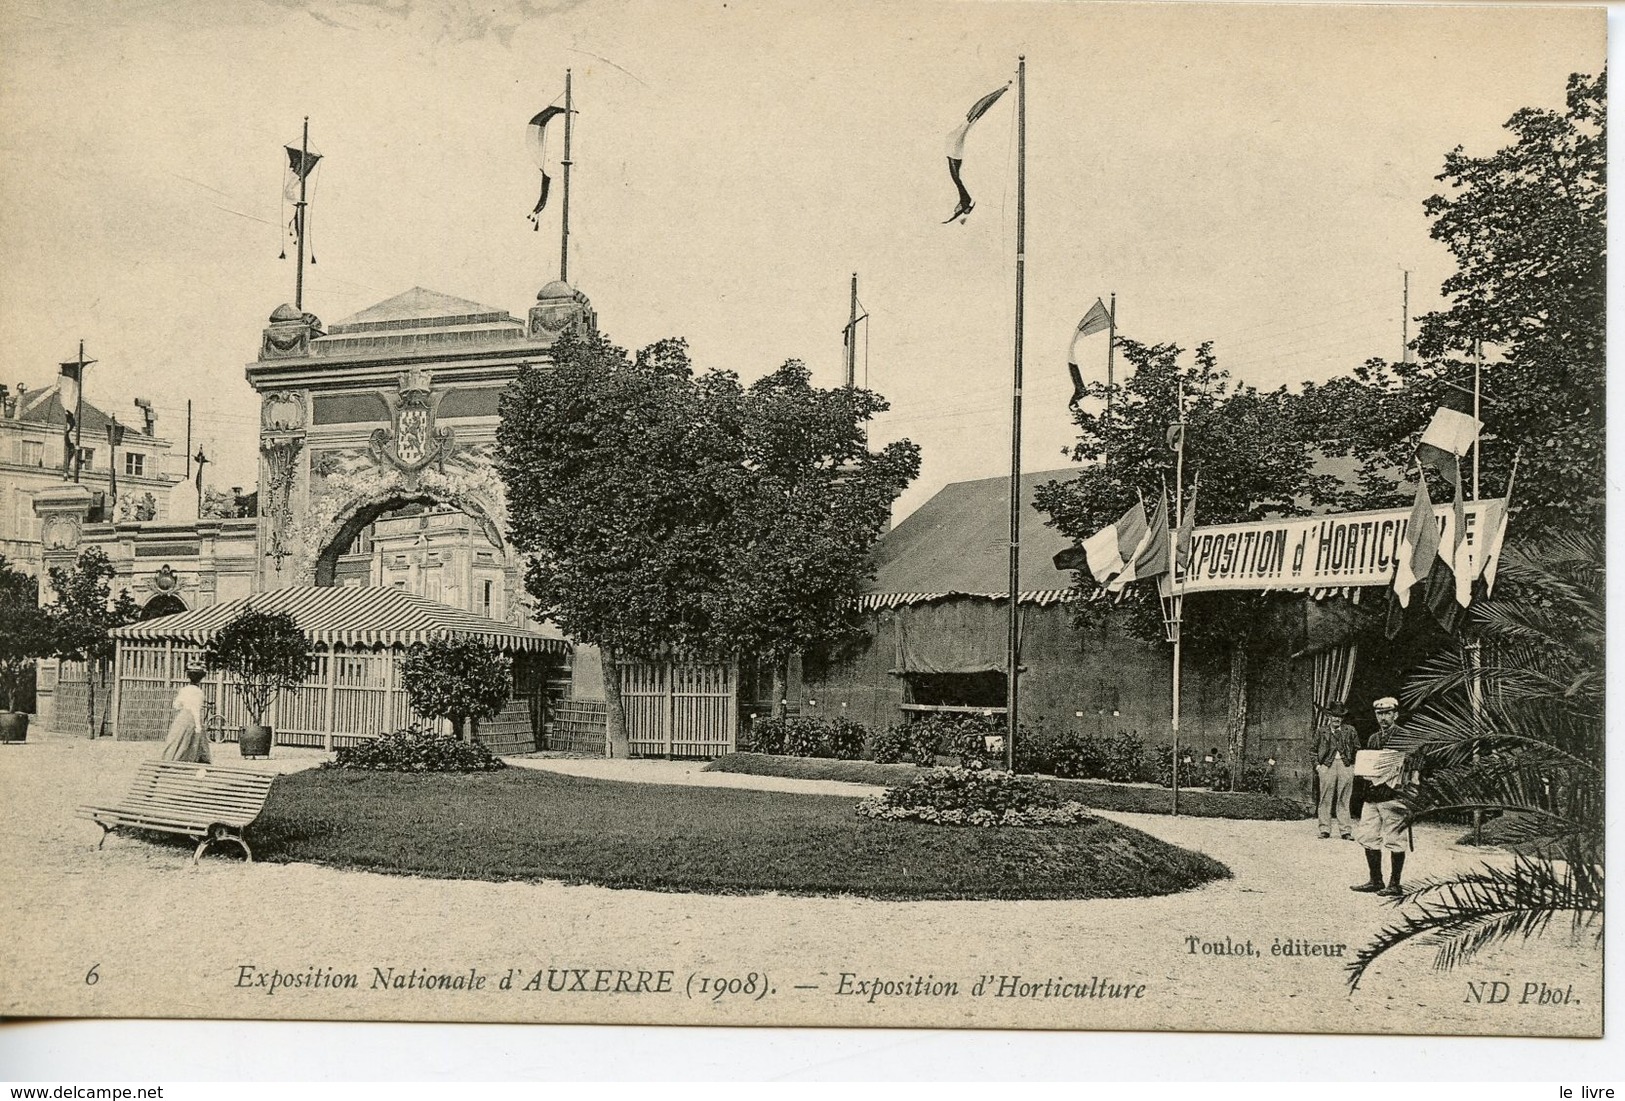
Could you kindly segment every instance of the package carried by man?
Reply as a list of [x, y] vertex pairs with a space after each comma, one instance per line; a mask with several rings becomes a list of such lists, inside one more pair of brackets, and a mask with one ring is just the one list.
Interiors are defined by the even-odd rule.
[[1375, 785], [1381, 785], [1396, 789], [1402, 786], [1404, 778], [1405, 755], [1397, 750], [1387, 749], [1366, 749], [1355, 752], [1354, 770], [1355, 776], [1368, 780]]

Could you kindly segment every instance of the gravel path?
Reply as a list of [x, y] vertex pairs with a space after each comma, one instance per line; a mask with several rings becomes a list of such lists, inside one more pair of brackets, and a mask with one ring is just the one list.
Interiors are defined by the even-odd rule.
[[[156, 743], [93, 742], [32, 734], [27, 745], [0, 747], [0, 906], [0, 1014], [653, 1023], [954, 1026], [1331, 1032], [1598, 1035], [1601, 1030], [1601, 954], [1558, 935], [1494, 951], [1452, 974], [1434, 973], [1429, 950], [1413, 948], [1390, 955], [1352, 996], [1344, 988], [1340, 958], [1271, 955], [1276, 940], [1359, 947], [1394, 911], [1346, 887], [1364, 874], [1358, 850], [1348, 843], [1315, 840], [1312, 824], [1110, 815], [1165, 840], [1206, 852], [1233, 868], [1236, 878], [1182, 894], [1149, 899], [1019, 902], [881, 902], [852, 898], [668, 894], [543, 883], [448, 881], [209, 857], [194, 868], [186, 850], [115, 836], [98, 852], [96, 826], [72, 815], [76, 804], [119, 797], [140, 761], [156, 755]], [[685, 763], [529, 759], [521, 765], [625, 780], [863, 794], [862, 786], [702, 772]], [[1415, 875], [1472, 866], [1480, 857], [1450, 841], [1457, 830], [1418, 829]], [[745, 987], [753, 971], [762, 996], [700, 994], [700, 982], [717, 977]], [[284, 773], [321, 760], [317, 752], [280, 749], [264, 766]], [[1207, 955], [1200, 945], [1250, 944], [1255, 955]], [[1568, 1003], [1538, 1005], [1540, 983], [1571, 994]], [[412, 972], [445, 976], [449, 989], [422, 989]], [[1508, 983], [1505, 1002], [1493, 985], [1475, 1002], [1469, 983]], [[355, 988], [330, 985], [352, 973]]]

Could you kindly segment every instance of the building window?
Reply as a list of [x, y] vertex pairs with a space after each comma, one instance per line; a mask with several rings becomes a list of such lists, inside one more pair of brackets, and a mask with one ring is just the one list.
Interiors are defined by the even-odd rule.
[[21, 460], [24, 466], [44, 467], [44, 444], [39, 441], [22, 441]]
[[80, 464], [83, 470], [89, 470], [93, 468], [95, 452], [95, 448], [81, 448], [80, 459]]
[[1004, 672], [986, 671], [966, 674], [905, 674], [907, 694], [904, 711], [931, 712], [947, 712], [1004, 713], [1007, 701], [1007, 681]]
[[132, 452], [126, 452], [124, 465], [126, 475], [139, 476], [144, 476], [144, 454]]
[[481, 596], [481, 613], [488, 618], [493, 618], [493, 582], [485, 579], [482, 583]]

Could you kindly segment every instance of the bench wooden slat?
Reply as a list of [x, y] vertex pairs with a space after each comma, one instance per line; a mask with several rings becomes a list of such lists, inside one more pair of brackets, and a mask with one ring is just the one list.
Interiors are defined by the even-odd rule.
[[[251, 861], [252, 856], [241, 834], [259, 815], [277, 775], [256, 769], [189, 762], [151, 761], [142, 764], [128, 793], [116, 804], [106, 806], [84, 805], [75, 812], [96, 822], [103, 827], [103, 841], [109, 831], [124, 827], [180, 834], [201, 839], [193, 860], [214, 840], [229, 839], [241, 845]], [[216, 827], [229, 831], [220, 835]]]

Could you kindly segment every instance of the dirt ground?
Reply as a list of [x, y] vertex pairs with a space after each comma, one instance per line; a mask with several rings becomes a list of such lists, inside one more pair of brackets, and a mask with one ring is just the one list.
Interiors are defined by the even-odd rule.
[[[31, 734], [27, 745], [0, 747], [0, 1002], [3, 1015], [1057, 1028], [1593, 1036], [1601, 1033], [1602, 952], [1561, 932], [1494, 950], [1450, 974], [1433, 972], [1431, 950], [1414, 946], [1389, 955], [1351, 995], [1342, 966], [1396, 910], [1347, 888], [1365, 873], [1353, 843], [1316, 840], [1314, 825], [1115, 814], [1110, 817], [1227, 863], [1235, 877], [1191, 892], [1150, 899], [1018, 902], [880, 902], [848, 897], [714, 896], [515, 882], [444, 881], [208, 856], [194, 867], [188, 851], [115, 835], [97, 851], [98, 827], [73, 813], [77, 804], [115, 800], [156, 746]], [[753, 787], [855, 796], [871, 790], [856, 785], [705, 773], [694, 763], [532, 759], [514, 763], [627, 781]], [[1407, 873], [1412, 879], [1472, 866], [1484, 856], [1452, 842], [1459, 829], [1419, 828]], [[286, 772], [318, 763], [320, 752], [282, 749], [257, 766]], [[1282, 946], [1325, 946], [1316, 954], [1277, 954]], [[242, 764], [228, 745], [216, 760]]]

